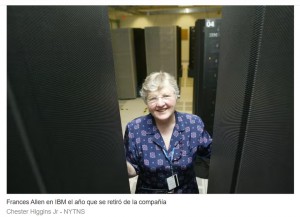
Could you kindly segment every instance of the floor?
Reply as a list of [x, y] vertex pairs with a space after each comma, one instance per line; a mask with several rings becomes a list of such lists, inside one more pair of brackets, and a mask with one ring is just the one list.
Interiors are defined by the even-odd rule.
[[[121, 118], [123, 133], [128, 122], [137, 117], [148, 114], [148, 110], [147, 107], [141, 98], [135, 98], [137, 99], [125, 100], [119, 100], [119, 103]], [[187, 67], [183, 64], [183, 73], [182, 77], [179, 82], [180, 88], [180, 98], [177, 103], [176, 110], [181, 112], [192, 113], [193, 90], [193, 78], [187, 77]], [[207, 194], [207, 179], [202, 179], [197, 177], [197, 181], [200, 194]], [[131, 193], [134, 193], [137, 177], [129, 179], [130, 185]]]

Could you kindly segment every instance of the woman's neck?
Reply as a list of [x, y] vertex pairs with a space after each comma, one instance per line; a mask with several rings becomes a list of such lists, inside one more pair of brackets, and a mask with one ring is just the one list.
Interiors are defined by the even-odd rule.
[[163, 121], [157, 120], [155, 120], [157, 128], [158, 128], [161, 133], [165, 133], [164, 132], [169, 130], [173, 130], [174, 126], [175, 126], [176, 122], [175, 114], [174, 114], [168, 119]]
[[156, 121], [156, 125], [164, 141], [165, 146], [166, 150], [168, 150], [170, 146], [170, 142], [172, 135], [173, 130], [176, 123], [175, 113], [167, 120], [163, 121]]

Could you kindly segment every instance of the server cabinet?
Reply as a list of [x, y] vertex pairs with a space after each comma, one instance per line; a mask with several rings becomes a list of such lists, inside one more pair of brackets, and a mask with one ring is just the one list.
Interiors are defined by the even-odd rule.
[[122, 137], [122, 133], [116, 87], [108, 16], [106, 7], [72, 6], [7, 6], [7, 13], [7, 104], [7, 193], [130, 193]]
[[169, 73], [175, 77], [175, 79], [180, 80], [177, 78], [182, 75], [181, 68], [181, 28], [176, 26], [165, 26], [163, 27], [146, 27], [145, 30], [146, 57], [147, 67], [147, 74], [154, 72], [164, 71]]
[[205, 124], [207, 130], [212, 136], [213, 134], [214, 113], [215, 107], [215, 101], [217, 84], [220, 42], [220, 31], [221, 19], [206, 19], [204, 20], [197, 20], [195, 27], [195, 36], [194, 65], [194, 73], [193, 106], [193, 113], [199, 115], [203, 120]]
[[188, 77], [194, 77], [194, 73], [195, 57], [195, 34], [196, 28], [193, 26], [189, 28], [189, 58], [188, 73]]
[[118, 96], [119, 99], [128, 99], [137, 97], [137, 81], [136, 62], [135, 55], [134, 36], [133, 29], [127, 28], [121, 29], [115, 29], [111, 30], [112, 38], [113, 52], [115, 68]]
[[147, 75], [146, 56], [145, 37], [145, 29], [133, 28], [134, 40], [136, 66], [137, 84], [138, 92], [142, 87], [142, 85]]
[[143, 82], [147, 75], [146, 60], [145, 42], [145, 38], [144, 29], [132, 28], [124, 28], [120, 29], [112, 29], [112, 40], [114, 59], [115, 68], [117, 85], [118, 95], [119, 99], [125, 99], [136, 98], [141, 87]]
[[222, 13], [221, 39], [219, 73], [216, 102], [212, 155], [209, 174], [208, 193], [294, 193], [294, 93], [294, 10], [292, 6], [258, 6], [256, 7], [224, 7]]
[[177, 78], [178, 78], [177, 80], [179, 81], [179, 78], [182, 77], [182, 65], [181, 61], [182, 57], [182, 50], [181, 41], [182, 43], [181, 33], [182, 29], [181, 28], [177, 26], [176, 28], [177, 32], [177, 41], [176, 39], [177, 43]]

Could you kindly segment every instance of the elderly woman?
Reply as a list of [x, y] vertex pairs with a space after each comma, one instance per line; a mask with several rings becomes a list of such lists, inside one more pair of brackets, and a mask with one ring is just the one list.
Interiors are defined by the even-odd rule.
[[197, 154], [203, 157], [210, 157], [211, 144], [212, 140], [210, 136], [204, 129], [204, 124], [198, 116], [179, 112], [175, 110], [176, 103], [179, 96], [179, 89], [175, 79], [169, 74], [165, 72], [156, 72], [149, 75], [144, 82], [140, 94], [147, 106], [150, 114], [135, 119], [127, 124], [124, 139], [126, 154], [128, 174], [130, 178], [138, 175], [138, 179], [136, 189], [136, 193], [199, 193], [193, 164]]

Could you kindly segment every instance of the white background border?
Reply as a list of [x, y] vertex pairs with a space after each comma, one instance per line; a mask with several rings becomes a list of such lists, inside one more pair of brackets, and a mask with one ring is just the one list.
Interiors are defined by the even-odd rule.
[[[251, 1], [248, 5], [284, 5], [295, 5], [295, 58], [295, 116], [295, 194], [287, 195], [272, 194], [268, 195], [257, 194], [249, 195], [145, 195], [113, 195], [85, 194], [59, 195], [55, 194], [47, 195], [14, 195], [6, 194], [6, 123], [7, 118], [6, 113], [6, 81], [7, 63], [6, 54], [7, 50], [6, 35], [6, 5], [92, 5], [106, 5], [100, 1], [60, 1], [18, 1], [2, 1], [0, 8], [0, 24], [1, 28], [0, 41], [1, 41], [0, 48], [1, 56], [0, 60], [1, 74], [0, 96], [2, 101], [1, 106], [1, 121], [0, 172], [1, 176], [0, 183], [0, 216], [16, 216], [7, 214], [6, 210], [12, 207], [15, 209], [23, 209], [25, 205], [12, 206], [6, 204], [7, 199], [30, 199], [51, 200], [60, 199], [75, 200], [79, 199], [86, 200], [111, 200], [115, 199], [144, 201], [145, 200], [165, 200], [167, 205], [95, 205], [91, 206], [85, 205], [69, 205], [63, 208], [76, 209], [85, 208], [85, 214], [80, 216], [103, 216], [107, 217], [128, 216], [137, 216], [149, 217], [166, 215], [171, 216], [185, 216], [190, 215], [208, 217], [246, 217], [263, 216], [282, 217], [299, 216], [300, 212], [299, 205], [299, 193], [297, 183], [299, 183], [299, 166], [299, 139], [297, 133], [297, 125], [299, 106], [297, 95], [299, 92], [299, 31], [299, 16], [300, 8], [295, 1], [269, 1], [265, 2], [257, 1]], [[241, 2], [233, 1], [226, 1], [226, 3], [219, 1], [201, 1], [201, 5], [226, 5], [241, 4]], [[172, 1], [172, 5], [195, 5], [200, 3], [193, 1]], [[33, 205], [24, 209], [39, 209], [49, 209], [49, 205]], [[125, 2], [130, 5], [141, 4], [140, 2], [135, 1]], [[161, 1], [151, 1], [151, 5], [161, 4]], [[51, 207], [61, 209], [62, 205], [56, 205]], [[118, 2], [113, 1], [108, 3], [118, 5]], [[56, 216], [54, 215], [44, 215], [47, 216]], [[64, 215], [55, 215], [58, 216], [66, 216]]]

